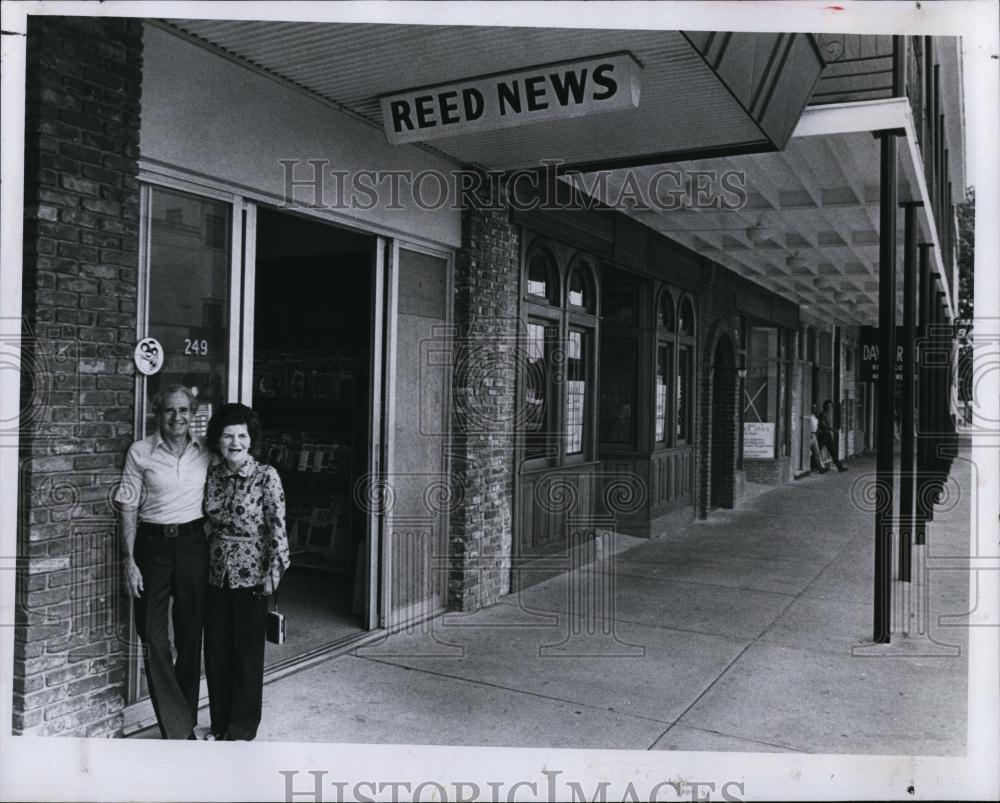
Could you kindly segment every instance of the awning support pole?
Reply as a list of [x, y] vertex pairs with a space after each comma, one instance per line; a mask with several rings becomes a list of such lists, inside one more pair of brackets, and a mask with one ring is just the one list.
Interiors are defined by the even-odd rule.
[[934, 243], [919, 243], [919, 300], [920, 338], [918, 384], [918, 433], [917, 456], [916, 519], [915, 544], [923, 546], [926, 542], [927, 523], [931, 516], [928, 494], [931, 468], [930, 460], [931, 398], [931, 373], [927, 357], [930, 347], [932, 278], [930, 271], [930, 253]]
[[914, 537], [914, 412], [915, 346], [916, 332], [914, 318], [915, 309], [916, 237], [916, 209], [923, 205], [919, 200], [900, 203], [904, 210], [903, 293], [903, 355], [900, 481], [900, 489], [898, 574], [901, 581], [911, 582], [911, 547]]
[[891, 639], [891, 562], [893, 527], [894, 467], [895, 310], [896, 306], [895, 260], [897, 197], [897, 130], [880, 131], [879, 265], [879, 351], [878, 412], [875, 528], [873, 638], [874, 643], [889, 643]]

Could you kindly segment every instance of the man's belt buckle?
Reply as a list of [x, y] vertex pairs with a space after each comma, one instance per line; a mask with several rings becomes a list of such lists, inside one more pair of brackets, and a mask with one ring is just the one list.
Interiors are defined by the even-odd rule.
[[180, 525], [176, 524], [165, 524], [163, 528], [164, 537], [169, 538], [176, 538], [179, 534], [179, 529]]

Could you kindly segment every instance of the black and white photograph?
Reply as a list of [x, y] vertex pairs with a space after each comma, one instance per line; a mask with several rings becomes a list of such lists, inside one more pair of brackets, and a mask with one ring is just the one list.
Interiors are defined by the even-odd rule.
[[0, 800], [511, 801], [997, 800], [1000, 789], [1000, 10], [992, 0], [898, 2], [83, 2], [2, 0], [2, 250], [0, 261]]

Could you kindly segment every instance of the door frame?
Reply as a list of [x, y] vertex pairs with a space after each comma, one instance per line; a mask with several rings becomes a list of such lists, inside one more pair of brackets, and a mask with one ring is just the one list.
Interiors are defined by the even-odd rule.
[[[152, 206], [151, 195], [154, 188], [172, 190], [228, 204], [231, 210], [230, 243], [227, 374], [227, 397], [236, 398], [239, 390], [240, 330], [245, 295], [242, 268], [244, 257], [244, 230], [241, 213], [246, 202], [240, 194], [173, 177], [140, 171], [138, 178], [140, 199], [139, 222], [140, 233], [137, 266], [136, 342], [147, 336], [150, 316], [149, 280]], [[140, 650], [130, 649], [126, 661], [126, 698], [128, 702], [123, 711], [125, 733], [133, 732], [153, 723], [155, 719], [149, 697], [138, 697], [144, 669]], [[137, 371], [134, 375], [133, 390], [134, 409], [133, 428], [134, 441], [144, 437], [147, 414], [147, 377]], [[129, 645], [139, 645], [133, 612], [130, 607], [128, 615]], [[202, 677], [199, 702], [207, 701], [207, 687]]]
[[[224, 184], [165, 166], [141, 163], [138, 177], [140, 197], [136, 327], [136, 341], [147, 335], [149, 320], [149, 266], [151, 227], [151, 194], [154, 188], [168, 189], [226, 203], [231, 210], [228, 326], [227, 397], [252, 406], [253, 396], [254, 301], [256, 281], [257, 198], [228, 188]], [[382, 293], [392, 269], [397, 271], [399, 242], [378, 233], [347, 224], [341, 217], [312, 209], [288, 211], [318, 222], [373, 237], [374, 241], [370, 394], [372, 401], [369, 423], [369, 466], [376, 471], [383, 463], [386, 446], [383, 436], [386, 416], [378, 414], [386, 405], [385, 348], [389, 333], [394, 331], [394, 306], [387, 311]], [[369, 512], [366, 539], [368, 593], [362, 619], [362, 637], [381, 627], [380, 590], [385, 569], [381, 539], [381, 518]], [[130, 734], [155, 722], [149, 697], [138, 698], [143, 670], [140, 650], [130, 650], [126, 671], [127, 695], [123, 731]], [[146, 418], [146, 377], [136, 372], [133, 388], [134, 409], [133, 428], [136, 439], [143, 436]], [[448, 259], [450, 321], [452, 261], [450, 248], [431, 248], [407, 241], [405, 247]], [[133, 615], [129, 613], [130, 644], [138, 644]], [[202, 678], [199, 703], [207, 702], [207, 688]], [[271, 207], [270, 199], [259, 195], [259, 200]], [[315, 658], [311, 652], [303, 660]]]

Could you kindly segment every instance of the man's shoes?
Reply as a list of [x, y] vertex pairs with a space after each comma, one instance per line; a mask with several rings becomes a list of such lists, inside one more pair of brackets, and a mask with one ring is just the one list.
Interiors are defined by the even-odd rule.
[[842, 466], [838, 466], [838, 472], [846, 472], [848, 469], [848, 467], [841, 465]]
[[826, 468], [820, 468], [819, 470], [818, 468], [818, 473], [823, 474], [828, 473], [830, 469]]
[[203, 737], [204, 740], [209, 741], [222, 741], [226, 740], [226, 734], [220, 734], [210, 731]]

